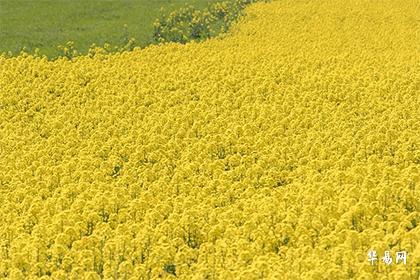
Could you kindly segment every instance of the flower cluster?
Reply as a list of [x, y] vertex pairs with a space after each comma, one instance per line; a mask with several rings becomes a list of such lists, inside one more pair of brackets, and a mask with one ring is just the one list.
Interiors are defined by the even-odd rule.
[[193, 40], [198, 41], [214, 37], [227, 31], [232, 24], [243, 14], [243, 9], [249, 4], [256, 2], [258, 0], [228, 0], [217, 2], [202, 10], [195, 8], [191, 5], [187, 5], [179, 9], [166, 14], [162, 11], [161, 16], [155, 20], [154, 27], [154, 39], [157, 43], [170, 42], [186, 43]]
[[[385, 0], [375, 1], [281, 1], [248, 5], [245, 17], [223, 38], [183, 44], [171, 43], [112, 54], [97, 51], [91, 55], [53, 61], [25, 54], [15, 57], [0, 56], [0, 278], [21, 279], [412, 279], [420, 277], [420, 127], [419, 70], [416, 35], [416, 2]], [[385, 253], [394, 256], [403, 251], [407, 252], [406, 263], [387, 265], [378, 259]], [[367, 253], [373, 250], [379, 261], [369, 261]]]

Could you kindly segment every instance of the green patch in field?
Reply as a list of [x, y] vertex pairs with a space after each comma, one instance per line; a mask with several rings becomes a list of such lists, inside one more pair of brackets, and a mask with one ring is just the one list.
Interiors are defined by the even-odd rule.
[[129, 38], [135, 38], [137, 45], [143, 47], [153, 42], [153, 21], [160, 16], [160, 8], [163, 7], [168, 10], [174, 10], [188, 4], [198, 8], [203, 8], [217, 0], [0, 0], [0, 53], [10, 51], [14, 54], [19, 53], [24, 46], [31, 54], [36, 48], [40, 48], [40, 54], [44, 54], [51, 58], [56, 57], [62, 53], [56, 47], [70, 41], [75, 42], [75, 48], [82, 53], [87, 53], [90, 46], [94, 43], [99, 46], [103, 46], [106, 42], [114, 46], [123, 46]]

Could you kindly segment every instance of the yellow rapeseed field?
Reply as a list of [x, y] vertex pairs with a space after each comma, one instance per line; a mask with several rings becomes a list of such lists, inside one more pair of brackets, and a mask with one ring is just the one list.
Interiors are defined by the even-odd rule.
[[[100, 54], [52, 61], [23, 54], [14, 58], [0, 56], [0, 279], [200, 279], [420, 279], [420, 92], [418, 0], [331, 0], [325, 1], [283, 0], [249, 5], [244, 16], [226, 35], [199, 43], [158, 45], [110, 55]], [[405, 263], [396, 255], [407, 252]]]

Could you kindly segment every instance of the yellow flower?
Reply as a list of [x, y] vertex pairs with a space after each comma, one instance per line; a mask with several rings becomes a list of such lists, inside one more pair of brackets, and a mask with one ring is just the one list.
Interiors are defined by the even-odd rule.
[[[419, 130], [417, 76], [418, 69], [415, 3], [408, 1], [330, 1], [300, 2], [284, 0], [248, 5], [244, 17], [224, 36], [199, 43], [154, 45], [144, 49], [108, 54], [114, 48], [106, 43], [102, 49], [93, 45], [90, 54], [73, 60], [61, 59], [49, 61], [23, 53], [16, 57], [0, 56], [0, 278], [25, 279], [171, 278], [188, 279], [323, 279], [379, 279], [385, 275], [392, 280], [418, 276], [413, 268], [420, 264], [418, 197], [419, 193]], [[213, 8], [230, 18], [237, 12], [229, 2], [221, 2]], [[211, 12], [194, 14], [194, 21], [212, 26]], [[191, 22], [185, 21], [177, 31], [180, 39], [187, 39]], [[395, 263], [397, 251], [408, 251], [407, 265]], [[371, 267], [367, 254], [370, 247], [377, 251], [377, 264]], [[70, 56], [76, 54], [73, 41], [60, 48]], [[388, 267], [380, 259], [388, 250], [395, 262]], [[165, 34], [173, 28], [154, 22]], [[172, 13], [170, 20], [177, 20], [178, 13]], [[250, 1], [238, 0], [238, 6]], [[187, 7], [182, 12], [193, 11]]]

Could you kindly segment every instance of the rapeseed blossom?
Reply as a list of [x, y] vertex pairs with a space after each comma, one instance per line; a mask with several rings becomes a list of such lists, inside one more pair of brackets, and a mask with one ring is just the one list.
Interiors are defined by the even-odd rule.
[[[25, 279], [418, 279], [420, 275], [420, 172], [419, 63], [417, 53], [416, 3], [408, 1], [284, 1], [249, 5], [245, 16], [224, 36], [202, 42], [191, 42], [184, 45], [171, 43], [112, 54], [97, 50], [89, 55], [51, 60], [25, 54], [12, 58], [0, 55], [0, 278]], [[396, 255], [407, 251], [406, 262], [396, 263]], [[394, 261], [389, 265], [381, 261], [386, 251]], [[377, 260], [370, 262], [368, 252], [376, 251]]]

